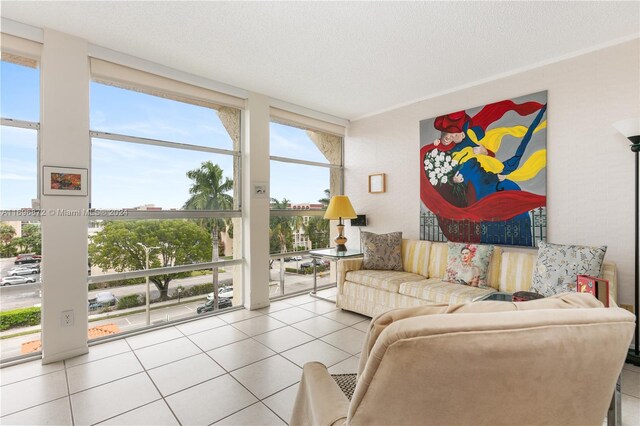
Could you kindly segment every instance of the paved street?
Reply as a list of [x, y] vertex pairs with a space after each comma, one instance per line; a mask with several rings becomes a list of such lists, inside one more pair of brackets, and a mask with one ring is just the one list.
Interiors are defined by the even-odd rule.
[[[28, 275], [37, 279], [38, 282], [0, 287], [0, 311], [6, 311], [14, 309], [35, 306], [39, 306], [41, 295], [42, 286], [39, 275]], [[285, 292], [290, 293], [312, 288], [313, 284], [313, 275], [301, 275], [286, 272], [285, 277]], [[111, 292], [118, 298], [132, 294], [146, 294], [146, 283], [135, 285], [106, 288], [89, 291], [88, 298], [93, 298], [99, 292]], [[212, 279], [211, 274], [173, 280], [170, 284], [169, 295], [173, 294], [179, 285], [186, 288], [196, 285], [211, 283]], [[219, 286], [233, 285], [231, 267], [224, 272], [219, 273]], [[272, 263], [272, 268], [269, 272], [271, 283], [280, 281], [280, 261]], [[6, 276], [7, 271], [14, 266], [12, 257], [8, 259], [0, 259], [1, 276]], [[335, 271], [331, 276], [334, 280], [330, 279], [328, 273], [318, 274], [318, 285], [324, 285], [335, 280]], [[151, 281], [150, 286], [151, 300], [157, 299], [160, 293]], [[296, 264], [308, 263], [308, 258], [300, 262], [284, 262], [285, 268], [296, 268]], [[270, 286], [270, 293], [272, 297], [278, 295], [280, 286]]]
[[[0, 310], [5, 311], [22, 307], [39, 306], [41, 302], [40, 298], [41, 282], [25, 284], [0, 287]], [[206, 302], [206, 295], [201, 295], [184, 300], [178, 305], [173, 301], [152, 304], [151, 317], [151, 324], [173, 321], [196, 315], [196, 307]], [[128, 331], [147, 326], [144, 306], [125, 310], [112, 311], [111, 314], [121, 314], [130, 311], [130, 315], [102, 319], [105, 315], [98, 312], [90, 312], [90, 320], [89, 327], [93, 327], [106, 324], [115, 324], [120, 331]], [[0, 340], [0, 356], [4, 359], [21, 354], [21, 347], [23, 343], [40, 339], [40, 332]], [[295, 273], [285, 272], [284, 293], [288, 294], [311, 290], [313, 286], [313, 275], [300, 275]], [[118, 297], [136, 293], [145, 294], [145, 284], [130, 286], [116, 287], [89, 291], [89, 298], [102, 291], [109, 291]], [[211, 274], [198, 276], [171, 281], [169, 294], [173, 294], [176, 288], [181, 285], [186, 288], [199, 284], [210, 283], [212, 279]], [[269, 292], [271, 298], [282, 294], [280, 283], [280, 262], [275, 261], [269, 272]], [[317, 285], [322, 286], [335, 281], [335, 271], [318, 274]], [[3, 277], [14, 264], [12, 259], [0, 259], [0, 268]], [[220, 285], [232, 284], [232, 271], [219, 273]], [[5, 335], [15, 334], [29, 330], [36, 330], [40, 327], [30, 327], [28, 328], [7, 330], [1, 334]], [[301, 261], [283, 262], [286, 268], [296, 268], [296, 263], [301, 264], [309, 260], [305, 259]], [[159, 293], [151, 282], [151, 299], [157, 298]]]

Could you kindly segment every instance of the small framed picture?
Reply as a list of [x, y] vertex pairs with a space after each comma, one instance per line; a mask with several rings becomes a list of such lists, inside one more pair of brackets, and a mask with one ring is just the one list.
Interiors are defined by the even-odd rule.
[[386, 187], [385, 176], [384, 172], [379, 174], [373, 174], [369, 175], [369, 183], [368, 188], [369, 186], [368, 193], [382, 193], [386, 192]]
[[43, 166], [43, 195], [85, 196], [88, 196], [88, 169], [80, 168], [59, 167], [49, 166]]

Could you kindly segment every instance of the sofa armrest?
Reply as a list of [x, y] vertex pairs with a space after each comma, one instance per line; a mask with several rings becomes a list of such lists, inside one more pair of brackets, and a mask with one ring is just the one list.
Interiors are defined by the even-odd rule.
[[337, 285], [338, 293], [342, 293], [342, 287], [346, 278], [346, 273], [350, 271], [354, 271], [362, 269], [363, 258], [357, 258], [355, 259], [343, 259], [337, 262]]
[[346, 419], [349, 406], [349, 401], [327, 370], [324, 365], [318, 362], [308, 362], [303, 367], [303, 373], [294, 405], [291, 419], [289, 424], [294, 426], [299, 425], [304, 426], [309, 425], [326, 426], [343, 424]]
[[611, 306], [617, 306], [617, 285], [617, 265], [613, 262], [607, 261], [603, 263], [602, 268], [601, 278], [605, 279], [609, 281], [609, 296], [610, 300], [616, 304]]

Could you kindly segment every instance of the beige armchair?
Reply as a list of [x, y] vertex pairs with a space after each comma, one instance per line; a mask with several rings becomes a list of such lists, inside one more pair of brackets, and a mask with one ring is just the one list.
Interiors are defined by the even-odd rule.
[[349, 402], [322, 364], [313, 361], [305, 365], [290, 424], [295, 425], [478, 425], [523, 424], [601, 425], [606, 413], [633, 334], [635, 316], [620, 308], [604, 308], [593, 296], [573, 293], [529, 302], [481, 302], [450, 306], [426, 306], [390, 311], [373, 319], [363, 345], [355, 392]]

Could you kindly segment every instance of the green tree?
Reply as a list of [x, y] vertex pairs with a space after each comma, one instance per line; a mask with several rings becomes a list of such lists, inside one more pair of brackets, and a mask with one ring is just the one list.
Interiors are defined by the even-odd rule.
[[312, 248], [324, 248], [329, 246], [329, 221], [324, 219], [320, 216], [314, 216], [309, 219], [308, 223], [305, 228], [305, 232], [312, 243]]
[[5, 257], [10, 257], [15, 255], [15, 248], [13, 242], [16, 232], [14, 228], [10, 225], [4, 222], [0, 222], [0, 256]]
[[[329, 247], [329, 221], [319, 216], [312, 216], [309, 220], [305, 228], [305, 232], [312, 243], [312, 248], [322, 248]], [[325, 197], [317, 200], [324, 205], [325, 209], [329, 206], [331, 195], [329, 188], [324, 190]]]
[[[207, 161], [202, 163], [199, 169], [191, 170], [187, 172], [187, 177], [193, 181], [189, 190], [191, 195], [184, 205], [184, 209], [197, 210], [227, 210], [233, 208], [233, 197], [227, 193], [233, 189], [233, 180], [228, 178], [224, 178], [222, 169], [216, 164]], [[219, 260], [220, 242], [220, 230], [225, 228], [227, 224], [224, 219], [219, 218], [199, 219], [200, 224], [208, 230], [211, 236], [212, 250], [211, 260], [214, 262]], [[213, 268], [213, 272], [212, 276], [214, 291], [214, 309], [218, 308], [218, 268]]]
[[[306, 229], [307, 225], [304, 222], [304, 216], [293, 216], [291, 219], [293, 234], [294, 235], [301, 229], [303, 234], [306, 234]], [[307, 247], [303, 245], [299, 245], [294, 248], [294, 251], [302, 251], [307, 249]]]
[[[293, 247], [293, 218], [289, 216], [272, 216], [270, 220], [270, 253], [287, 253], [287, 247]], [[271, 208], [277, 210], [284, 210], [289, 207], [290, 201], [285, 198], [282, 201], [272, 198]]]
[[39, 224], [27, 224], [22, 227], [22, 236], [13, 240], [13, 243], [20, 253], [32, 253], [41, 254], [41, 244], [42, 242], [41, 229]]
[[[88, 250], [92, 264], [100, 267], [104, 270], [113, 269], [118, 272], [138, 270], [144, 270], [146, 266], [145, 250], [138, 243], [142, 244], [148, 247], [160, 247], [150, 252], [149, 261], [149, 268], [165, 267], [205, 261], [211, 258], [211, 252], [212, 248], [210, 236], [206, 230], [191, 221], [185, 220], [144, 220], [142, 221], [116, 221], [106, 222], [102, 230], [92, 237]], [[153, 276], [149, 278], [159, 291], [161, 300], [167, 299], [170, 282], [175, 279], [190, 276], [188, 272]]]

